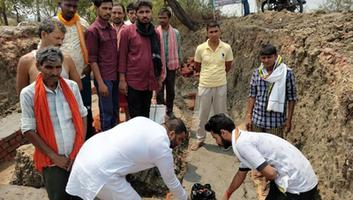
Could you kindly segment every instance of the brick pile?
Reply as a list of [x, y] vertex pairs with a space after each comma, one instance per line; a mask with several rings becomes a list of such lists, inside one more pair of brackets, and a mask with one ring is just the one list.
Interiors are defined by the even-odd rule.
[[20, 130], [19, 130], [14, 133], [4, 138], [0, 139], [0, 163], [7, 161], [13, 160], [16, 154], [16, 149], [22, 145], [28, 143], [27, 141], [22, 134]]

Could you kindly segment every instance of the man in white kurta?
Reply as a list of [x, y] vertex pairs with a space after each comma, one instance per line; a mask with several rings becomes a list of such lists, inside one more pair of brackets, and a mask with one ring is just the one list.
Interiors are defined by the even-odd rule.
[[109, 130], [95, 135], [84, 144], [76, 158], [72, 170], [66, 189], [68, 193], [78, 196], [86, 200], [94, 199], [96, 196], [102, 200], [115, 199], [113, 200], [123, 199], [136, 200], [141, 198], [137, 193], [125, 179], [125, 175], [148, 169], [156, 166], [169, 190], [177, 199], [186, 200], [187, 196], [185, 191], [182, 187], [174, 172], [174, 163], [171, 147], [179, 146], [186, 137], [186, 129], [184, 123], [179, 119], [172, 119], [161, 125], [145, 117], [136, 117]]

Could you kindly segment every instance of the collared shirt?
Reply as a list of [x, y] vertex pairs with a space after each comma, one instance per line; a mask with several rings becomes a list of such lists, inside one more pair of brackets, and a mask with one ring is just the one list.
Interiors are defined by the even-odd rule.
[[104, 21], [99, 18], [97, 18], [93, 24], [91, 24], [86, 32], [86, 45], [88, 50], [89, 58], [89, 63], [97, 63], [103, 80], [117, 80], [118, 76], [118, 58], [117, 39], [117, 35], [115, 30], [109, 23]]
[[295, 194], [306, 192], [314, 188], [318, 183], [316, 175], [309, 161], [298, 149], [287, 141], [274, 135], [265, 133], [251, 132], [240, 130], [238, 139], [235, 138], [235, 132], [233, 129], [232, 134], [232, 147], [235, 154], [240, 162], [239, 170], [248, 168], [256, 170], [260, 170], [269, 165], [276, 169], [277, 175], [275, 181], [279, 186], [283, 182], [287, 182], [287, 192]]
[[233, 55], [232, 50], [229, 44], [220, 41], [219, 45], [215, 51], [210, 48], [208, 44], [208, 40], [197, 47], [195, 54], [195, 59], [194, 57], [195, 62], [201, 63], [201, 68], [200, 75], [199, 86], [204, 87], [218, 87], [226, 84], [227, 83], [225, 67], [225, 62], [233, 60]]
[[[134, 173], [154, 167], [157, 167], [166, 185], [177, 200], [187, 200], [187, 195], [185, 191], [177, 178], [176, 178], [173, 165], [174, 165], [172, 151], [166, 129], [161, 125], [145, 117], [136, 117], [124, 123], [122, 123], [109, 130], [96, 135], [86, 142], [82, 147], [75, 160], [66, 189], [70, 194], [78, 196], [84, 199], [93, 199], [102, 187], [109, 181], [113, 180], [119, 182], [123, 176]], [[127, 187], [126, 181], [121, 183], [122, 188]]]
[[[62, 46], [60, 48], [63, 52], [69, 54], [72, 58], [75, 64], [78, 73], [81, 75], [83, 70], [86, 66], [84, 62], [84, 58], [82, 52], [79, 35], [76, 25], [69, 26], [65, 25], [66, 29], [66, 31]], [[83, 29], [82, 31], [85, 31], [89, 25], [87, 21], [82, 18], [80, 18], [79, 23], [82, 25]], [[57, 15], [54, 18], [58, 19]]]
[[[53, 126], [59, 155], [64, 155], [68, 156], [71, 152], [74, 144], [76, 132], [72, 119], [72, 114], [68, 103], [59, 84], [58, 83], [58, 87], [53, 91], [49, 89], [45, 86], [46, 93], [47, 97], [50, 116]], [[22, 133], [29, 131], [36, 131], [36, 121], [34, 111], [34, 104], [35, 82], [21, 90], [20, 101], [22, 113], [21, 120], [21, 129]], [[64, 79], [68, 85], [71, 89], [75, 97], [78, 104], [81, 116], [83, 117], [87, 116], [87, 111], [83, 104], [79, 89], [77, 83], [68, 79]]]
[[148, 91], [157, 90], [158, 86], [157, 80], [154, 74], [154, 66], [152, 61], [151, 42], [149, 37], [142, 36], [137, 32], [137, 28], [135, 24], [131, 24], [122, 30], [119, 48], [119, 72], [125, 74], [127, 83], [129, 86], [137, 90], [143, 91], [150, 90]]
[[[283, 127], [286, 119], [286, 103], [283, 113], [270, 111], [266, 111], [268, 98], [269, 98], [269, 87], [270, 83], [260, 78], [258, 67], [253, 73], [250, 84], [250, 92], [249, 96], [255, 98], [255, 103], [254, 108], [252, 114], [252, 120], [254, 124], [262, 128], [266, 128], [266, 129]], [[286, 81], [286, 101], [293, 101], [297, 100], [295, 79], [294, 74], [292, 70], [288, 68], [287, 72]]]
[[[168, 46], [169, 38], [169, 33], [170, 32], [162, 30], [163, 35], [163, 39], [165, 54], [166, 66], [168, 66], [169, 50], [169, 44]], [[180, 32], [177, 29], [173, 28], [174, 31], [176, 36], [178, 49], [178, 54], [179, 64], [181, 64], [183, 62], [182, 57], [181, 40]], [[173, 68], [172, 70], [174, 70]]]

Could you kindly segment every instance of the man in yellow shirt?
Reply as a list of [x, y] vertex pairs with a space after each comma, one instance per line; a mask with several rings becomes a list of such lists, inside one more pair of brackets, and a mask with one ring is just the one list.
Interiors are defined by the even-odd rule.
[[215, 22], [211, 22], [206, 27], [208, 40], [197, 47], [195, 54], [195, 67], [197, 71], [200, 71], [200, 77], [199, 81], [198, 94], [200, 102], [199, 109], [199, 121], [197, 133], [197, 142], [191, 146], [191, 150], [196, 150], [202, 146], [206, 137], [205, 125], [209, 116], [211, 107], [213, 108], [214, 114], [223, 113], [227, 113], [227, 84], [226, 73], [230, 70], [233, 59], [233, 54], [230, 45], [220, 40], [221, 32], [219, 24]]

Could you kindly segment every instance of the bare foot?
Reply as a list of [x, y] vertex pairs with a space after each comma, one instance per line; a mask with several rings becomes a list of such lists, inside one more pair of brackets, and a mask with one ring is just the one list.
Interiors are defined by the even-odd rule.
[[194, 151], [198, 150], [198, 149], [204, 145], [204, 142], [197, 142], [191, 146], [191, 150]]

